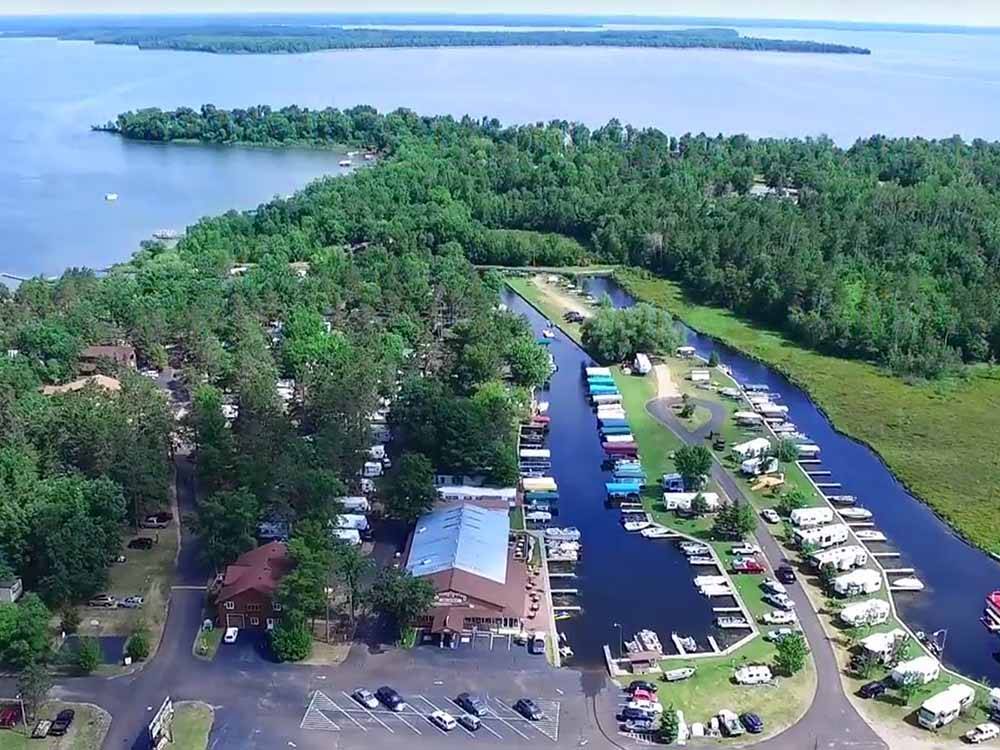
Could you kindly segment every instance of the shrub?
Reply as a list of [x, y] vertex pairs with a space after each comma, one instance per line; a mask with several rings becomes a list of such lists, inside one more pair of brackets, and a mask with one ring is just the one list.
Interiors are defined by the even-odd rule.
[[75, 657], [75, 666], [79, 673], [83, 675], [87, 675], [94, 671], [100, 664], [102, 655], [99, 643], [95, 638], [81, 638], [79, 642], [79, 647]]
[[150, 639], [148, 633], [145, 629], [136, 629], [129, 638], [126, 644], [125, 651], [126, 655], [134, 660], [142, 660], [148, 657], [151, 649]]

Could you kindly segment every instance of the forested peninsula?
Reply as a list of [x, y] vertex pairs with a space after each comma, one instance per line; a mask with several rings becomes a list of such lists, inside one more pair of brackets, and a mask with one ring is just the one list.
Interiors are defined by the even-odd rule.
[[145, 49], [161, 49], [229, 54], [294, 54], [336, 49], [542, 46], [567, 47], [709, 48], [733, 50], [841, 54], [870, 54], [870, 50], [862, 47], [812, 41], [743, 36], [736, 29], [705, 27], [664, 30], [617, 30], [596, 28], [592, 30], [479, 30], [407, 28], [349, 28], [320, 25], [287, 25], [208, 22], [159, 26], [100, 25], [77, 22], [20, 32], [14, 29], [5, 36], [52, 36], [69, 40], [88, 40], [103, 44], [130, 45]]

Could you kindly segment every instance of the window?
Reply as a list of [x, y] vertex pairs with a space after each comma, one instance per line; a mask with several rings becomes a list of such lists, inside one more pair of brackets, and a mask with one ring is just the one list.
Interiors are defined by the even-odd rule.
[[282, 611], [282, 607], [279, 603], [275, 602], [272, 606], [272, 610], [275, 612], [279, 612]]
[[259, 625], [261, 620], [257, 617], [250, 617], [249, 620], [250, 621], [250, 625], [255, 626]]
[[248, 603], [245, 607], [245, 611], [248, 613], [255, 612], [261, 612], [261, 605], [258, 603]]
[[227, 610], [234, 610], [235, 606], [234, 602], [230, 601], [226, 601], [224, 604], [224, 608]]

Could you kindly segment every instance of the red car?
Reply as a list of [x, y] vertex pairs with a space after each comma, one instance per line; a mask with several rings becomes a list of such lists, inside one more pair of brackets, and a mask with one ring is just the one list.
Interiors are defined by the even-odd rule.
[[764, 566], [756, 560], [751, 558], [748, 558], [739, 560], [733, 562], [732, 569], [734, 573], [747, 573], [758, 574], [766, 572]]
[[19, 705], [8, 705], [0, 709], [0, 728], [13, 728], [21, 719], [21, 713]]
[[632, 693], [631, 700], [635, 701], [644, 700], [652, 702], [656, 702], [656, 696], [648, 691], [637, 689]]

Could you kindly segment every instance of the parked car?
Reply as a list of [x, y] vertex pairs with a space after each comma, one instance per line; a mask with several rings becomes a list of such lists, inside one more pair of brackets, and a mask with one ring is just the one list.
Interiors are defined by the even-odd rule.
[[764, 724], [762, 719], [757, 713], [747, 712], [740, 715], [740, 721], [749, 733], [753, 734], [757, 734], [762, 732], [764, 728]]
[[52, 723], [48, 732], [49, 736], [64, 736], [72, 724], [75, 716], [74, 709], [64, 709], [57, 714], [56, 718]]
[[657, 715], [663, 712], [662, 706], [658, 701], [645, 699], [636, 699], [630, 701], [626, 704], [626, 708], [638, 709], [647, 712], [652, 715]]
[[742, 735], [745, 732], [738, 716], [731, 711], [725, 710], [721, 710], [718, 715], [719, 720], [723, 734], [727, 737], [734, 737]]
[[763, 601], [785, 611], [790, 611], [795, 607], [794, 603], [786, 594], [765, 593], [762, 598]]
[[394, 689], [388, 686], [381, 686], [375, 693], [376, 697], [381, 703], [394, 712], [402, 712], [409, 706], [400, 694]]
[[744, 573], [759, 574], [765, 572], [764, 566], [759, 562], [752, 558], [742, 558], [734, 561], [732, 565], [733, 572], [738, 573]]
[[128, 549], [147, 550], [153, 549], [154, 540], [150, 537], [138, 537], [129, 541], [127, 545]]
[[526, 698], [521, 698], [514, 703], [513, 708], [515, 711], [531, 721], [537, 721], [544, 718], [544, 714], [540, 708], [535, 704], [533, 700]]
[[481, 719], [477, 716], [470, 714], [463, 714], [458, 717], [457, 721], [466, 729], [473, 732], [478, 730], [482, 724]]
[[142, 596], [134, 595], [126, 597], [123, 599], [118, 600], [118, 606], [126, 608], [141, 608], [144, 603], [144, 597]]
[[633, 680], [626, 689], [627, 692], [633, 692], [636, 690], [644, 690], [652, 693], [656, 693], [659, 687], [654, 683], [642, 680]]
[[779, 628], [768, 631], [763, 637], [767, 641], [776, 643], [791, 635], [796, 631], [791, 628]]
[[631, 701], [636, 702], [646, 701], [653, 702], [657, 700], [654, 694], [645, 690], [638, 689], [633, 691], [631, 697]]
[[628, 732], [644, 733], [654, 731], [657, 726], [656, 720], [648, 719], [634, 719], [624, 721], [624, 730]]
[[227, 627], [224, 634], [223, 641], [228, 644], [235, 643], [238, 637], [239, 629], [236, 627]]
[[622, 709], [620, 716], [622, 721], [639, 720], [647, 720], [652, 721], [656, 719], [656, 715], [654, 712], [640, 708], [626, 706], [626, 707]]
[[0, 728], [11, 728], [21, 721], [21, 710], [19, 705], [7, 705], [0, 709]]
[[993, 739], [1000, 735], [1000, 727], [990, 721], [976, 726], [965, 734], [966, 740], [972, 744], [976, 744]]
[[52, 723], [50, 720], [39, 720], [36, 724], [32, 731], [31, 736], [32, 739], [43, 739], [47, 736]]
[[776, 571], [776, 576], [779, 581], [784, 584], [791, 584], [796, 582], [796, 574], [794, 569], [788, 565], [780, 565]]
[[88, 601], [88, 606], [93, 607], [115, 608], [118, 603], [115, 597], [114, 597], [109, 594], [104, 593], [100, 594], [97, 594]]
[[449, 732], [456, 728], [457, 722], [451, 714], [441, 710], [436, 710], [429, 715], [429, 720], [441, 729], [447, 732]]
[[887, 690], [888, 686], [884, 680], [879, 680], [863, 684], [858, 691], [858, 695], [865, 699], [870, 699], [878, 697], [884, 694]]
[[786, 594], [787, 590], [783, 584], [771, 578], [766, 578], [761, 582], [760, 587], [763, 591], [778, 594]]
[[173, 520], [173, 513], [169, 511], [159, 511], [159, 512], [146, 516], [147, 520], [151, 519], [163, 523], [163, 522], [168, 523]]
[[379, 706], [379, 701], [371, 691], [363, 688], [358, 688], [353, 691], [351, 695], [352, 698], [361, 705], [369, 709], [377, 709]]
[[545, 655], [545, 632], [539, 631], [534, 633], [528, 644], [529, 653], [540, 655]]
[[480, 717], [485, 716], [488, 712], [488, 708], [485, 702], [478, 696], [463, 692], [456, 697], [455, 703], [467, 713]]
[[761, 618], [762, 623], [773, 625], [780, 625], [795, 622], [797, 618], [794, 612], [782, 610], [774, 610], [764, 614]]
[[773, 509], [768, 508], [761, 511], [761, 516], [765, 522], [773, 524], [780, 522], [780, 518], [777, 512]]

